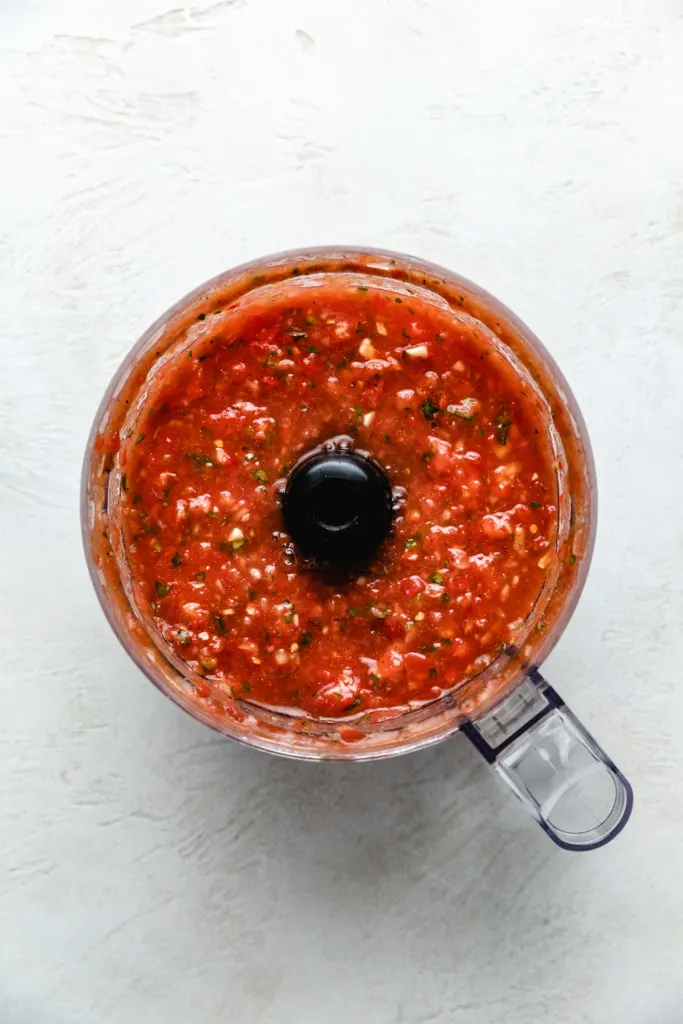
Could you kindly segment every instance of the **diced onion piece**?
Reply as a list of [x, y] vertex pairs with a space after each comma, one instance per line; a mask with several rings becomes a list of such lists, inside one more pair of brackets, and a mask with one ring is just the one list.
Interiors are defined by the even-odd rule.
[[377, 333], [383, 336], [387, 336], [387, 329], [385, 325], [381, 320], [377, 320], [375, 325]]
[[460, 402], [448, 405], [446, 409], [447, 413], [468, 421], [472, 420], [475, 415], [481, 410], [481, 404], [476, 398], [463, 398]]
[[376, 351], [369, 338], [364, 338], [359, 347], [359, 354], [365, 359], [373, 359], [376, 355]]
[[412, 359], [427, 359], [429, 355], [429, 351], [426, 344], [422, 344], [405, 349], [406, 356]]
[[228, 541], [231, 543], [237, 540], [243, 539], [244, 535], [241, 529], [235, 526], [228, 537]]
[[522, 463], [516, 461], [497, 466], [494, 471], [495, 475], [506, 479], [510, 479], [519, 474], [522, 468]]
[[205, 512], [209, 512], [211, 509], [211, 498], [208, 493], [194, 497], [189, 500], [189, 505], [191, 509]]
[[374, 411], [365, 414], [363, 418], [363, 423], [366, 427], [370, 425], [374, 419], [375, 413]]

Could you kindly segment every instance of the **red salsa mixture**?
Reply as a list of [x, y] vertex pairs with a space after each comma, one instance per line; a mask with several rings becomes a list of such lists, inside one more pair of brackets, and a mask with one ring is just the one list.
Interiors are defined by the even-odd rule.
[[[414, 296], [375, 287], [328, 285], [266, 295], [246, 306], [240, 319], [202, 313], [199, 338], [166, 373], [126, 446], [121, 482], [124, 541], [138, 603], [152, 616], [164, 639], [188, 666], [225, 694], [320, 717], [360, 714], [374, 709], [405, 708], [434, 699], [484, 669], [519, 637], [540, 593], [553, 555], [557, 519], [556, 472], [535, 398], [478, 323]], [[305, 566], [284, 529], [280, 500], [287, 474], [299, 458], [327, 440], [342, 437], [383, 466], [398, 502], [392, 530], [367, 571], [334, 578]]]

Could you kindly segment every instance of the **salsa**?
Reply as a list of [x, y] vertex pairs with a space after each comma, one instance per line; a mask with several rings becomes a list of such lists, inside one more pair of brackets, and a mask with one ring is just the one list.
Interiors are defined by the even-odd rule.
[[[319, 717], [354, 716], [373, 710], [415, 707], [474, 677], [517, 642], [541, 592], [553, 557], [557, 526], [557, 482], [553, 454], [533, 390], [475, 320], [390, 288], [327, 285], [262, 296], [233, 316], [201, 314], [198, 335], [165, 370], [120, 454], [123, 537], [136, 600], [174, 651], [199, 677], [230, 696]], [[325, 573], [305, 562], [285, 530], [280, 502], [288, 474], [300, 458], [330, 441], [369, 455], [385, 470], [393, 490], [395, 509], [391, 533], [364, 571]]]

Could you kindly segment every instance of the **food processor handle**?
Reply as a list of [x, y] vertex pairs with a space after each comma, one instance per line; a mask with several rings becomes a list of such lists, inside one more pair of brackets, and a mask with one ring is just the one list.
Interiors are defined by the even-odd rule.
[[596, 849], [616, 837], [629, 819], [633, 804], [633, 793], [630, 784], [552, 688], [536, 669], [531, 669], [522, 683], [498, 706], [480, 718], [466, 723], [460, 728], [496, 772], [507, 784], [555, 843], [565, 849], [575, 851]]

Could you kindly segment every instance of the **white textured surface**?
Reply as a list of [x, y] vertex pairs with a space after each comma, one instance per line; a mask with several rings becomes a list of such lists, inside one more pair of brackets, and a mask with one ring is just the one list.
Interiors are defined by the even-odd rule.
[[[683, 1019], [682, 585], [683, 413], [683, 156], [680, 115], [683, 20], [678, 0], [344, 0], [195, 0], [3, 0], [0, 11], [0, 380], [0, 624], [3, 665], [0, 780], [0, 1023], [5, 1024], [303, 1024], [535, 1024], [679, 1024]], [[360, 768], [289, 764], [230, 745], [189, 720], [144, 682], [108, 631], [87, 579], [78, 536], [77, 497], [80, 459], [91, 417], [112, 370], [149, 321], [192, 285], [245, 258], [295, 245], [338, 241], [369, 243], [412, 251], [460, 270], [506, 300], [546, 341], [570, 379], [590, 424], [601, 485], [601, 526], [593, 572], [578, 612], [546, 670], [632, 779], [638, 800], [630, 826], [614, 845], [583, 857], [557, 851], [505, 794], [463, 740], [408, 759]]]

